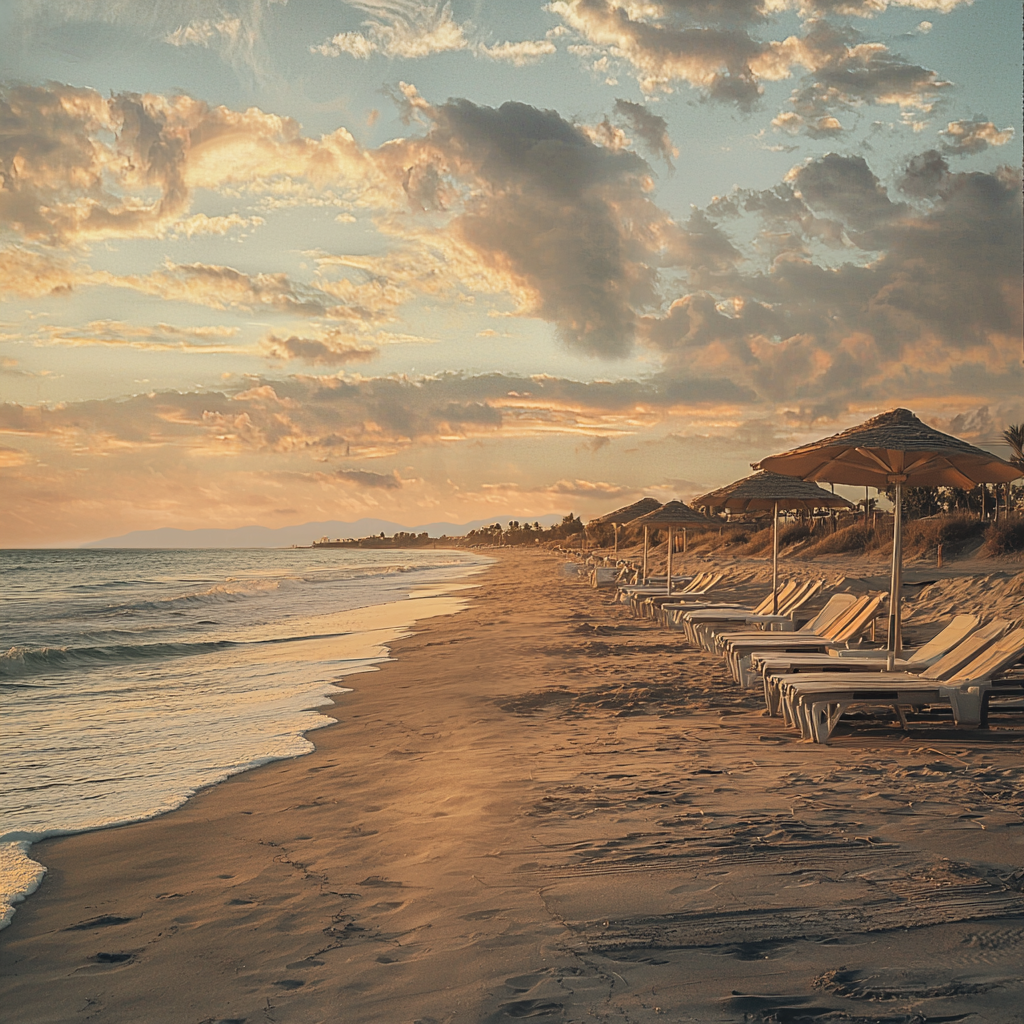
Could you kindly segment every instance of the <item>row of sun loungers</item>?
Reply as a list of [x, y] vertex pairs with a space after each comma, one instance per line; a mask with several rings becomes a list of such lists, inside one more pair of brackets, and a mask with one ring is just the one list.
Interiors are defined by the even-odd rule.
[[976, 615], [957, 615], [929, 642], [896, 658], [885, 651], [859, 646], [866, 631], [883, 612], [884, 595], [839, 593], [831, 595], [821, 608], [797, 629], [797, 613], [822, 592], [824, 580], [792, 581], [752, 609], [711, 599], [710, 591], [722, 583], [722, 573], [700, 573], [671, 596], [635, 587], [620, 588], [620, 600], [628, 602], [636, 615], [657, 619], [662, 625], [682, 633], [690, 645], [722, 655], [735, 682], [742, 687], [762, 689], [768, 714], [799, 730], [803, 739], [825, 744], [843, 715], [852, 708], [890, 707], [906, 729], [906, 711], [934, 705], [949, 707], [957, 728], [978, 728], [993, 696], [1024, 695], [1024, 678], [1007, 678], [1005, 672], [1024, 658], [1024, 628], [1000, 619], [982, 624]]

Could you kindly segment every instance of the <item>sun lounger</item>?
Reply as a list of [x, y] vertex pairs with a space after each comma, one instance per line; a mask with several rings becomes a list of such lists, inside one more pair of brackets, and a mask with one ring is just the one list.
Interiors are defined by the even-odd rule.
[[756, 607], [747, 609], [743, 606], [732, 602], [709, 602], [692, 605], [673, 611], [673, 625], [684, 630], [689, 643], [694, 646], [698, 646], [692, 612], [711, 612], [715, 610], [721, 610], [727, 614], [744, 611], [748, 614], [759, 614], [772, 611], [773, 607], [785, 607], [801, 587], [806, 585], [800, 581], [790, 580], [779, 589], [777, 600], [772, 593], [768, 593]]
[[905, 673], [880, 673], [853, 681], [858, 674], [843, 674], [832, 680], [809, 685], [798, 684], [793, 703], [794, 716], [803, 737], [825, 744], [844, 713], [853, 705], [890, 706], [896, 710], [902, 725], [906, 727], [905, 708], [934, 704], [949, 704], [956, 728], [978, 728], [981, 724], [986, 702], [993, 692], [1024, 692], [1024, 685], [1019, 680], [1001, 688], [995, 680], [999, 673], [1024, 658], [1024, 627], [1008, 633], [945, 682]]
[[[829, 671], [820, 671], [774, 674], [764, 675], [764, 691], [767, 711], [771, 715], [782, 715], [787, 722], [792, 724], [795, 720], [793, 706], [797, 686], [808, 687], [815, 683], [828, 685], [840, 678], [843, 682], [874, 681], [879, 678], [880, 670], [848, 670], [842, 660], [835, 659], [835, 666]], [[997, 619], [981, 627], [933, 664], [918, 672], [886, 673], [891, 678], [913, 676], [938, 684], [949, 680], [982, 655], [1006, 633], [1010, 625], [1007, 620]]]
[[802, 652], [823, 655], [833, 648], [848, 644], [860, 636], [877, 616], [884, 600], [884, 595], [863, 595], [838, 614], [816, 634], [810, 631], [798, 631], [787, 634], [773, 634], [769, 636], [757, 631], [728, 632], [717, 638], [718, 647], [726, 657], [735, 680], [743, 687], [759, 685], [759, 673], [754, 672], [750, 658], [754, 654]]
[[751, 650], [770, 644], [774, 650], [778, 644], [783, 648], [807, 649], [807, 644], [814, 644], [816, 649], [821, 637], [830, 638], [824, 642], [836, 643], [846, 628], [857, 628], [858, 616], [865, 614], [864, 609], [870, 599], [847, 593], [833, 595], [817, 614], [797, 630], [767, 633], [764, 628], [734, 631], [721, 634], [717, 639], [719, 649], [725, 656], [734, 679], [742, 686], [747, 686], [746, 671]]
[[707, 573], [688, 587], [684, 592], [676, 593], [670, 596], [664, 594], [647, 596], [642, 598], [634, 597], [631, 603], [639, 617], [660, 619], [660, 610], [666, 603], [681, 603], [706, 601], [710, 593], [719, 586], [724, 578], [724, 573]]
[[[744, 609], [744, 605], [734, 602], [725, 602], [693, 599], [692, 601], [666, 604], [662, 606], [664, 613], [664, 624], [670, 628], [686, 628], [685, 614], [690, 611], [714, 609], [739, 610]], [[770, 613], [776, 601], [770, 591], [756, 607], [749, 609], [750, 614]], [[779, 602], [786, 601], [801, 583], [790, 580], [779, 591]]]
[[628, 602], [634, 615], [641, 617], [647, 617], [641, 609], [644, 601], [648, 599], [654, 601], [663, 600], [667, 601], [688, 595], [702, 595], [715, 585], [716, 581], [722, 579], [721, 575], [706, 570], [689, 579], [688, 583], [670, 595], [665, 593], [664, 589], [656, 589], [652, 592], [636, 588], [624, 588], [628, 593]]
[[[647, 582], [640, 584], [633, 584], [621, 585], [618, 590], [618, 600], [622, 603], [629, 603], [633, 595], [653, 596], [666, 593], [665, 577], [662, 575], [660, 585], [657, 581], [659, 577], [649, 577]], [[672, 586], [680, 588], [673, 593], [684, 593], [691, 584], [703, 574], [698, 574], [698, 577], [674, 575], [672, 579]]]
[[[705, 609], [683, 614], [687, 637], [694, 645], [713, 652], [717, 634], [730, 628], [742, 628], [756, 613], [749, 611]], [[794, 628], [793, 616], [797, 610], [818, 593], [824, 584], [823, 580], [813, 580], [800, 583], [785, 603], [780, 602], [777, 613], [771, 616], [773, 620], [772, 628]]]
[[[1006, 634], [1008, 623], [998, 621], [977, 632], [921, 673], [899, 672], [854, 672], [808, 673], [771, 677], [771, 686], [766, 684], [765, 695], [769, 713], [780, 712], [786, 724], [799, 726], [802, 736], [824, 743], [848, 707], [856, 703], [886, 703], [894, 707], [952, 701], [946, 689], [966, 690], [954, 710], [956, 725], [978, 723], [971, 715], [972, 699], [980, 716], [983, 691], [981, 687], [997, 673], [1011, 666], [1024, 655], [1024, 628]], [[974, 695], [964, 688], [974, 686]]]
[[[746, 652], [731, 662], [734, 676], [745, 688], [761, 684], [766, 676], [821, 671], [882, 671], [888, 668], [888, 652], [884, 649], [843, 649], [831, 645], [825, 652], [765, 650], [760, 648]], [[978, 628], [979, 621], [976, 615], [961, 614], [956, 616], [932, 640], [894, 662], [893, 669], [911, 672], [921, 672], [957, 646]]]

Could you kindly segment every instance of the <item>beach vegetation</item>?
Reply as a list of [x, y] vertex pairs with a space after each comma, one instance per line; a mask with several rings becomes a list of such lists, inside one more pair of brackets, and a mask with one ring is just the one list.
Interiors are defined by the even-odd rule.
[[857, 521], [826, 535], [804, 550], [804, 554], [808, 556], [831, 554], [843, 554], [867, 551], [881, 546], [879, 530], [872, 524], [864, 525], [862, 521]]
[[991, 525], [988, 530], [985, 543], [982, 549], [984, 554], [995, 556], [1015, 554], [1024, 552], [1024, 515], [1016, 514]]
[[961, 513], [911, 521], [905, 525], [903, 533], [903, 546], [906, 553], [920, 555], [936, 553], [939, 545], [943, 545], [944, 553], [951, 554], [959, 553], [968, 544], [983, 537], [990, 525], [975, 515]]

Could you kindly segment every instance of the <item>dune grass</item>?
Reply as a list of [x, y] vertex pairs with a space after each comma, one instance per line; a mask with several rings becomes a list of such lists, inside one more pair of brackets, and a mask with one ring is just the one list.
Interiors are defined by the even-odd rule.
[[990, 555], [1003, 555], [1024, 552], [1024, 515], [1018, 514], [992, 524], [989, 528], [983, 548], [984, 553]]

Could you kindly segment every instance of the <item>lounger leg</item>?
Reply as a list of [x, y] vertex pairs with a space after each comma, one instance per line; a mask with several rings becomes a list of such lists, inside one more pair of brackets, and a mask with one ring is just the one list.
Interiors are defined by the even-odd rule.
[[949, 695], [953, 713], [954, 723], [957, 729], [975, 729], [980, 727], [981, 723], [983, 699], [981, 688], [977, 686], [972, 686], [961, 689], [950, 689]]
[[809, 707], [808, 720], [811, 732], [811, 737], [815, 743], [827, 744], [832, 732], [846, 710], [847, 705], [843, 703], [813, 702]]
[[780, 691], [780, 702], [783, 714], [784, 721], [787, 726], [801, 728], [802, 732], [802, 726], [797, 707], [792, 698], [792, 693], [787, 689]]
[[909, 706], [899, 705], [895, 705], [895, 710], [897, 714], [901, 727], [905, 731], [909, 731], [909, 725], [906, 716], [906, 711]]

